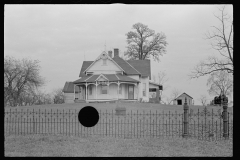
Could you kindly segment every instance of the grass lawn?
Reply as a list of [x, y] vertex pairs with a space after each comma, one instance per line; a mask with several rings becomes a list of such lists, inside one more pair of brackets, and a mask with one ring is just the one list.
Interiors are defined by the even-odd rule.
[[10, 157], [14, 156], [19, 157], [31, 156], [42, 157], [99, 157], [154, 157], [191, 156], [221, 156], [233, 156], [233, 146], [231, 140], [227, 140], [216, 142], [199, 141], [195, 139], [170, 138], [161, 138], [133, 139], [129, 139], [106, 137], [108, 138], [100, 137], [92, 137], [84, 138], [78, 137], [66, 136], [38, 135], [31, 135], [27, 136], [6, 136], [4, 144], [5, 149], [5, 156]]

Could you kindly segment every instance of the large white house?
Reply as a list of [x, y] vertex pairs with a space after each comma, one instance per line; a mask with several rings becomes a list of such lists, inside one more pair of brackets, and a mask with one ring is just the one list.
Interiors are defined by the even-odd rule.
[[[66, 104], [67, 103], [84, 101], [88, 102], [95, 101], [105, 101], [126, 100], [135, 101], [140, 100], [148, 102], [152, 98], [159, 98], [159, 89], [162, 90], [162, 86], [154, 83], [150, 82], [151, 74], [151, 69], [150, 60], [125, 60], [119, 57], [119, 50], [114, 48], [114, 57], [112, 57], [112, 51], [108, 51], [108, 54], [104, 51], [93, 61], [84, 61], [79, 75], [79, 79], [72, 82], [66, 82], [63, 90]], [[158, 94], [151, 94], [156, 93]]]

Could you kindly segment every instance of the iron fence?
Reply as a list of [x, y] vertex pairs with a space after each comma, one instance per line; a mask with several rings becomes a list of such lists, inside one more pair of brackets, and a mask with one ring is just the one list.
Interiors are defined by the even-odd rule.
[[[184, 129], [184, 122], [183, 124], [184, 113], [180, 113], [176, 111], [147, 111], [129, 111], [124, 115], [116, 115], [114, 110], [99, 110], [99, 121], [94, 127], [84, 127], [78, 120], [78, 114], [79, 110], [65, 109], [60, 110], [60, 109], [55, 110], [51, 109], [9, 109], [4, 111], [4, 130], [6, 135], [50, 134], [54, 134], [71, 135], [84, 137], [93, 136], [105, 136], [131, 138], [152, 137], [164, 137], [168, 138], [175, 137], [182, 137]], [[191, 109], [188, 114], [188, 137], [195, 138], [202, 140], [219, 140], [223, 139], [223, 125], [221, 112], [215, 113], [205, 108], [204, 110], [195, 112]], [[228, 132], [229, 138], [232, 138], [233, 132], [233, 117], [232, 113], [228, 113]]]

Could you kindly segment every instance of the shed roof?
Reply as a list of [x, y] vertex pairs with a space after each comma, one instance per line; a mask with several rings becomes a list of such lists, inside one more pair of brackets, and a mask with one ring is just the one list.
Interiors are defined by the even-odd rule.
[[174, 100], [178, 99], [181, 95], [185, 94], [186, 95], [192, 99], [193, 99], [193, 98], [184, 92], [185, 93], [183, 93], [176, 98]]

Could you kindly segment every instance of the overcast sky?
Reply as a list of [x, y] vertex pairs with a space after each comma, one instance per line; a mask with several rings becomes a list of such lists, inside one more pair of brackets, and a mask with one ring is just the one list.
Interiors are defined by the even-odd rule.
[[[85, 54], [85, 60], [92, 61], [104, 50], [105, 41], [107, 50], [113, 50], [113, 48], [119, 48], [121, 56], [126, 49], [126, 33], [132, 30], [132, 25], [139, 22], [143, 23], [158, 33], [162, 32], [166, 34], [168, 45], [166, 49], [167, 53], [160, 57], [160, 63], [151, 60], [152, 74], [157, 74], [158, 71], [164, 71], [169, 79], [166, 84], [170, 87], [164, 91], [166, 95], [170, 95], [171, 91], [175, 88], [187, 93], [194, 98], [195, 104], [200, 104], [199, 100], [200, 95], [206, 95], [210, 101], [213, 97], [208, 94], [206, 85], [208, 76], [196, 79], [190, 80], [188, 75], [197, 63], [201, 60], [213, 55], [219, 55], [216, 51], [211, 48], [210, 41], [204, 39], [206, 33], [212, 29], [211, 26], [220, 26], [219, 22], [214, 16], [214, 14], [219, 15], [218, 7], [222, 5], [138, 5], [110, 4], [108, 5], [5, 5], [4, 20], [4, 56], [12, 56], [18, 59], [27, 58], [40, 60], [41, 70], [41, 74], [47, 81], [46, 85], [41, 89], [46, 92], [50, 92], [54, 89], [63, 87], [66, 81], [74, 81], [78, 79], [79, 74]], [[227, 4], [226, 10], [231, 16], [233, 13], [233, 7]]]

